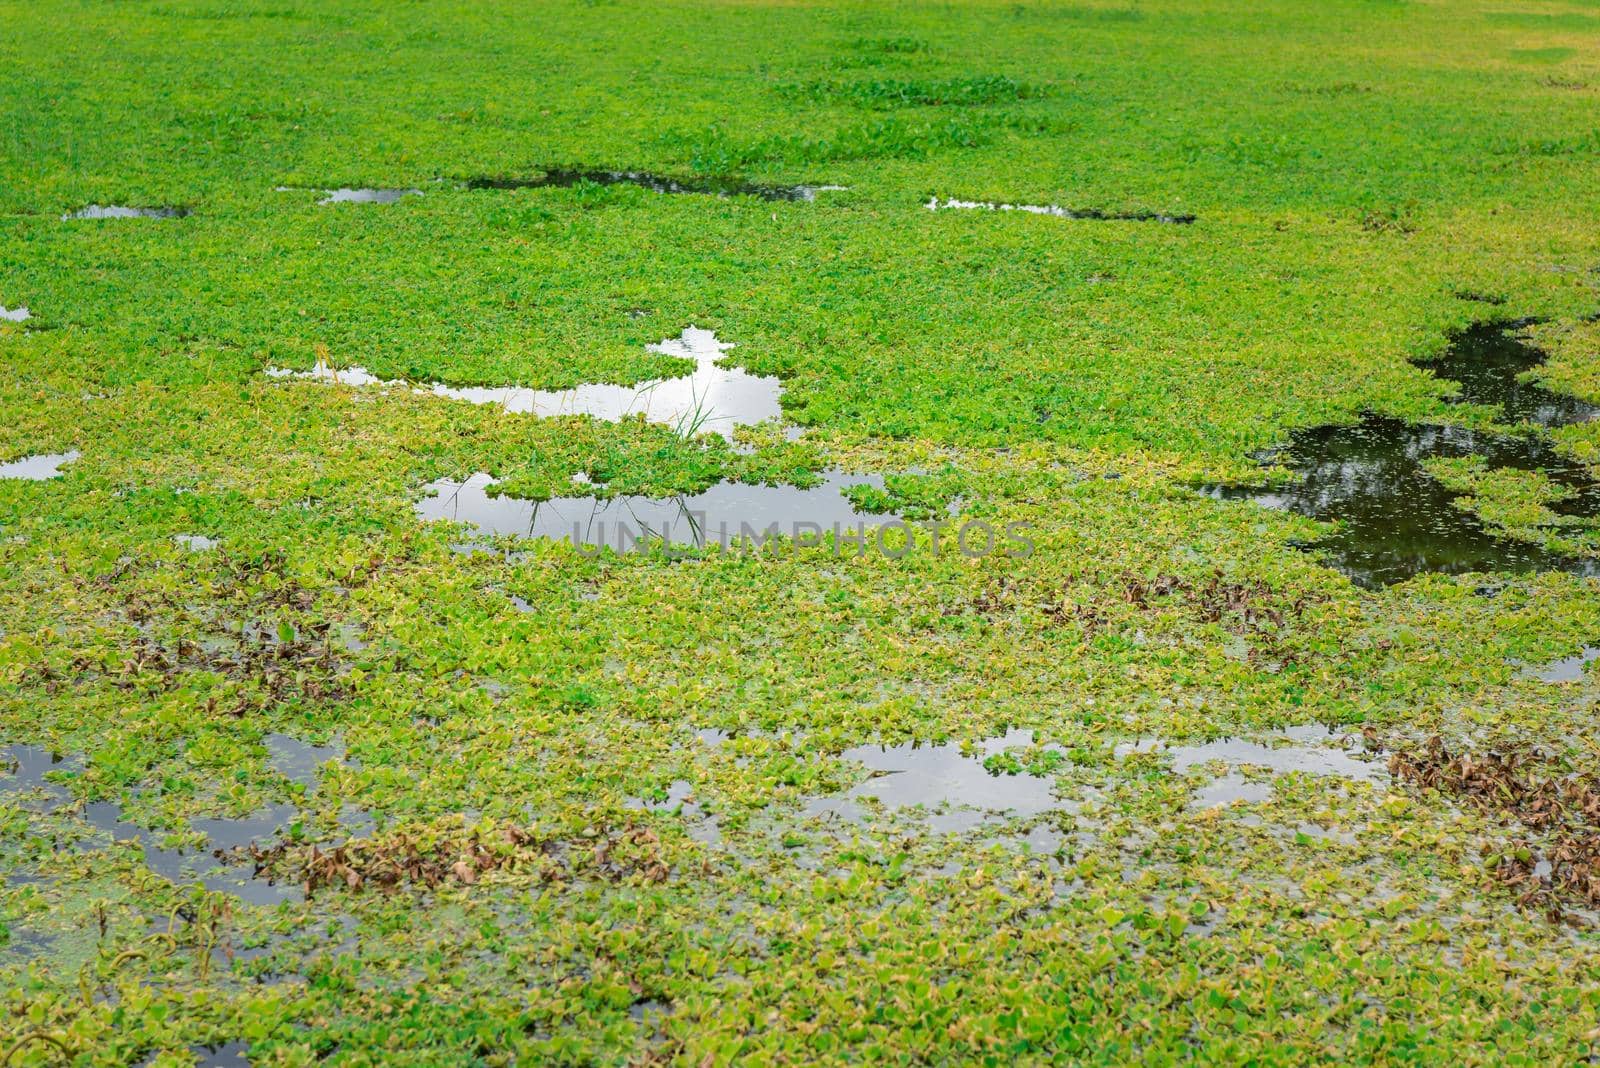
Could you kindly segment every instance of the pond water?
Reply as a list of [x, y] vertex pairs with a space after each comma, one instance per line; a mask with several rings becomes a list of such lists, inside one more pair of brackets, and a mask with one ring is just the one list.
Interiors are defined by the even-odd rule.
[[304, 894], [298, 885], [275, 884], [254, 876], [250, 866], [229, 865], [214, 852], [232, 850], [275, 836], [298, 815], [293, 805], [275, 804], [241, 818], [200, 818], [191, 821], [190, 827], [206, 836], [206, 846], [196, 849], [170, 848], [156, 844], [163, 834], [123, 820], [121, 806], [115, 802], [91, 802], [84, 806], [83, 819], [117, 841], [138, 839], [146, 867], [177, 885], [198, 881], [210, 890], [230, 893], [253, 905], [273, 905], [283, 901], [301, 901]]
[[90, 204], [76, 211], [66, 213], [61, 217], [63, 221], [79, 219], [106, 219], [151, 218], [162, 219], [183, 217], [189, 214], [188, 209], [174, 206], [142, 207]]
[[70, 800], [70, 792], [61, 786], [45, 779], [45, 774], [53, 770], [76, 771], [81, 769], [81, 761], [37, 746], [22, 744], [12, 744], [0, 748], [0, 794], [31, 794], [36, 792], [45, 800], [46, 811]]
[[64, 453], [27, 456], [8, 463], [0, 464], [0, 479], [41, 480], [60, 477], [62, 466], [79, 458], [81, 453], [75, 449]]
[[28, 320], [31, 316], [28, 308], [24, 305], [14, 309], [9, 309], [0, 304], [0, 321], [21, 322]]
[[561, 540], [577, 546], [625, 549], [648, 540], [686, 547], [727, 546], [745, 536], [755, 545], [763, 544], [772, 525], [787, 537], [819, 536], [823, 532], [861, 530], [885, 522], [885, 518], [857, 510], [841, 491], [856, 484], [882, 488], [882, 476], [826, 471], [818, 485], [808, 488], [721, 482], [698, 494], [661, 498], [633, 495], [609, 497], [573, 496], [537, 501], [492, 494], [497, 480], [480, 472], [463, 481], [439, 480], [426, 486], [429, 495], [418, 502], [414, 511], [422, 521], [445, 520], [470, 524], [484, 533]]
[[[1600, 560], [1565, 555], [1532, 543], [1500, 536], [1475, 515], [1457, 506], [1459, 496], [1424, 469], [1428, 460], [1477, 457], [1492, 470], [1539, 472], [1571, 495], [1549, 506], [1557, 516], [1587, 520], [1600, 516], [1600, 485], [1581, 464], [1558, 454], [1547, 437], [1535, 432], [1519, 434], [1415, 423], [1367, 412], [1357, 424], [1323, 426], [1291, 432], [1289, 445], [1263, 456], [1263, 462], [1282, 464], [1295, 474], [1295, 481], [1276, 487], [1204, 485], [1202, 493], [1224, 500], [1245, 500], [1340, 524], [1340, 529], [1305, 546], [1321, 553], [1360, 586], [1377, 587], [1405, 580], [1423, 572], [1461, 573], [1487, 571], [1518, 572], [1560, 570], [1600, 576]], [[1459, 402], [1499, 406], [1506, 421], [1548, 428], [1592, 420], [1600, 411], [1596, 406], [1517, 379], [1519, 375], [1543, 362], [1544, 354], [1515, 336], [1516, 324], [1479, 325], [1455, 336], [1445, 356], [1423, 365], [1461, 386]]]
[[406, 188], [339, 188], [324, 191], [328, 194], [318, 201], [319, 204], [346, 203], [359, 203], [392, 204], [407, 196], [422, 196], [422, 190]]
[[268, 751], [268, 764], [275, 772], [292, 781], [309, 788], [315, 788], [322, 767], [329, 762], [345, 763], [345, 746], [341, 736], [336, 735], [324, 746], [308, 743], [279, 732], [272, 732], [263, 736], [262, 741]]
[[[251, 1062], [248, 1057], [249, 1044], [241, 1040], [218, 1045], [202, 1045], [187, 1047], [187, 1053], [196, 1068], [249, 1068]], [[162, 1051], [157, 1051], [139, 1063], [138, 1068], [147, 1068], [157, 1060]]]
[[1138, 753], [1157, 753], [1169, 758], [1173, 771], [1181, 774], [1197, 766], [1217, 763], [1226, 764], [1229, 770], [1198, 788], [1191, 801], [1192, 808], [1209, 808], [1240, 802], [1266, 802], [1273, 795], [1272, 783], [1246, 777], [1237, 770], [1243, 767], [1261, 768], [1276, 774], [1294, 772], [1368, 782], [1382, 782], [1388, 779], [1387, 767], [1381, 760], [1363, 761], [1345, 747], [1354, 740], [1317, 724], [1276, 731], [1266, 742], [1229, 738], [1188, 745], [1178, 745], [1156, 738], [1118, 745], [1115, 750], [1119, 758]]
[[1558, 659], [1533, 669], [1530, 673], [1532, 677], [1540, 681], [1551, 683], [1580, 681], [1584, 676], [1587, 665], [1600, 659], [1600, 647], [1586, 646], [1578, 653], [1569, 657]]
[[[690, 433], [712, 431], [726, 436], [733, 428], [781, 418], [781, 381], [775, 377], [753, 375], [741, 369], [722, 366], [723, 354], [734, 345], [718, 340], [712, 331], [689, 326], [679, 336], [648, 346], [649, 350], [695, 361], [694, 371], [675, 378], [649, 380], [635, 385], [587, 384], [563, 390], [539, 390], [516, 386], [494, 387], [454, 387], [435, 382], [414, 387], [418, 391], [477, 404], [497, 405], [507, 412], [546, 417], [584, 415], [612, 422], [633, 414]], [[310, 372], [268, 367], [265, 373], [274, 378], [307, 378], [354, 386], [406, 384], [380, 379], [360, 367], [333, 369], [320, 361]]]
[[1033, 745], [1033, 732], [1013, 729], [1000, 736], [983, 739], [965, 752], [961, 743], [930, 745], [913, 742], [893, 746], [865, 745], [846, 750], [840, 758], [864, 764], [874, 775], [842, 795], [814, 799], [805, 810], [811, 816], [834, 814], [850, 820], [861, 818], [861, 801], [872, 797], [891, 810], [921, 805], [929, 809], [929, 824], [937, 831], [960, 831], [980, 824], [990, 812], [1025, 817], [1069, 806], [1054, 794], [1054, 775], [992, 773], [983, 765], [986, 758], [1014, 749], [1025, 749]]
[[1078, 220], [1101, 221], [1133, 221], [1188, 225], [1196, 221], [1196, 216], [1189, 214], [1176, 214], [1148, 211], [1108, 211], [1097, 209], [1077, 209], [1054, 205], [1015, 204], [942, 198], [935, 196], [925, 206], [931, 211], [956, 209], [961, 210], [1012, 211]]
[[528, 178], [482, 177], [467, 181], [468, 189], [510, 189], [556, 187], [569, 187], [583, 183], [605, 185], [628, 184], [665, 194], [690, 194], [720, 196], [750, 196], [773, 201], [814, 201], [819, 192], [844, 190], [842, 185], [803, 185], [781, 186], [753, 184], [732, 179], [673, 177], [639, 171], [587, 169], [552, 169]]
[[[243, 818], [202, 818], [191, 821], [190, 828], [207, 836], [204, 848], [171, 848], [158, 844], [163, 834], [124, 820], [121, 804], [110, 801], [85, 802], [80, 816], [86, 823], [118, 841], [137, 839], [147, 868], [177, 884], [199, 881], [209, 889], [231, 893], [250, 903], [265, 905], [302, 899], [299, 886], [274, 885], [254, 877], [250, 869], [231, 866], [213, 855], [213, 851], [234, 849], [276, 835], [299, 814], [292, 805], [273, 805]], [[80, 772], [83, 762], [75, 757], [65, 757], [35, 745], [13, 744], [0, 748], [0, 796], [16, 795], [16, 802], [36, 813], [52, 813], [72, 803], [71, 791], [44, 778], [52, 770]]]

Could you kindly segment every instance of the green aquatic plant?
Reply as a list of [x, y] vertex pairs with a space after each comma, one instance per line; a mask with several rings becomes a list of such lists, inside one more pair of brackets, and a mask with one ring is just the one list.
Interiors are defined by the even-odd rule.
[[[1289, 482], [1270, 452], [1300, 430], [1364, 419], [1491, 430], [1497, 417], [1427, 367], [1473, 322], [1519, 323], [1551, 357], [1531, 374], [1544, 389], [1600, 403], [1590, 14], [1520, 3], [960, 3], [932, 6], [608, 3], [400, 5], [367, 0], [175, 0], [135, 5], [12, 5], [0, 23], [0, 306], [30, 313], [0, 324], [0, 464], [77, 452], [45, 478], [0, 478], [0, 1059], [15, 1065], [187, 1064], [235, 1049], [257, 1064], [1572, 1063], [1594, 1055], [1593, 842], [1596, 580], [1571, 572], [1430, 573], [1369, 591], [1306, 546], [1331, 526], [1195, 487]], [[417, 519], [429, 486], [488, 475], [496, 493], [529, 501], [698, 494], [720, 484], [815, 487], [834, 470], [874, 477], [848, 499], [914, 541], [898, 557], [824, 539], [774, 552], [612, 553]], [[741, 368], [782, 378], [782, 419], [713, 434], [700, 405], [679, 425], [526, 415], [403, 387], [351, 389], [264, 372], [362, 366], [380, 380], [547, 389], [648, 383], [689, 369], [651, 346], [692, 324], [736, 345]], [[1426, 469], [1496, 535], [1592, 556], [1594, 531], [1561, 515], [1581, 481], [1445, 456]], [[557, 160], [677, 176], [690, 193], [603, 182], [512, 188]], [[944, 519], [1030, 530], [1029, 554], [933, 552]], [[1600, 422], [1524, 432], [1575, 471], [1600, 465]], [[183, 217], [61, 218], [88, 206], [185, 205]], [[317, 203], [335, 188], [420, 189], [391, 203]], [[313, 775], [283, 771], [283, 742], [319, 748]], [[1098, 211], [927, 210], [952, 200]], [[1185, 227], [1134, 221], [1140, 212], [1196, 217]]]

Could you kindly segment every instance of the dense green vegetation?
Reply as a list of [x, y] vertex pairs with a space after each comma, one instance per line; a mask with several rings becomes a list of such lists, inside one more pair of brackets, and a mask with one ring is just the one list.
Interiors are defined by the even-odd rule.
[[[253, 1064], [766, 1063], [1568, 1063], [1600, 1052], [1593, 898], [1563, 879], [1600, 829], [1529, 816], [1542, 785], [1480, 790], [1414, 754], [1434, 734], [1455, 754], [1520, 753], [1507, 776], [1600, 776], [1595, 671], [1552, 682], [1530, 669], [1600, 643], [1597, 581], [1564, 574], [1430, 576], [1367, 591], [1295, 544], [1318, 533], [1306, 519], [1195, 493], [1198, 482], [1258, 477], [1254, 451], [1364, 410], [1483, 428], [1495, 418], [1416, 364], [1473, 321], [1537, 319], [1547, 385], [1600, 402], [1599, 6], [1584, 2], [1058, 3], [866, 4], [73, 0], [0, 9], [0, 305], [31, 317], [0, 323], [0, 460], [79, 450], [57, 479], [0, 479], [0, 745], [41, 747], [67, 758], [31, 793], [0, 772], [0, 1063], [178, 1066], [242, 1042]], [[553, 541], [479, 539], [412, 514], [428, 482], [488, 472], [516, 497], [562, 496], [581, 473], [613, 494], [698, 492], [720, 480], [808, 486], [829, 466], [889, 476], [852, 496], [867, 509], [1031, 523], [1037, 550], [1026, 558], [912, 551], [588, 555]], [[724, 439], [636, 421], [530, 417], [428, 395], [267, 377], [267, 367], [362, 366], [385, 378], [550, 388], [680, 374], [686, 362], [646, 348], [692, 324], [716, 330], [739, 367], [783, 377], [785, 421]], [[1041, 813], [944, 822], [920, 809], [859, 801], [855, 820], [820, 808], [883, 782], [846, 750], [911, 742], [959, 745], [1008, 783], [1044, 775], [1062, 802]], [[94, 824], [107, 802], [151, 844], [208, 855], [198, 821], [237, 820], [279, 805], [297, 814], [259, 845], [265, 874], [313, 891], [273, 906], [155, 872], [139, 845]], [[1508, 537], [1550, 538], [1549, 482], [1454, 461], [1435, 472]], [[655, 192], [629, 184], [469, 189], [472, 178], [536, 178], [550, 167], [843, 188], [792, 201]], [[1287, 753], [1336, 745], [1282, 732], [1323, 724], [1359, 756], [1370, 775], [1185, 759], [1167, 750], [1237, 736]], [[925, 207], [931, 197], [1197, 216], [1190, 226]], [[344, 754], [298, 780], [272, 763], [270, 739], [282, 735]], [[63, 219], [88, 204], [185, 208], [176, 218]], [[1555, 432], [1565, 454], [1600, 465], [1600, 421]], [[320, 203], [323, 189], [420, 189], [392, 204]], [[1565, 526], [1563, 548], [1595, 555], [1594, 532]]]

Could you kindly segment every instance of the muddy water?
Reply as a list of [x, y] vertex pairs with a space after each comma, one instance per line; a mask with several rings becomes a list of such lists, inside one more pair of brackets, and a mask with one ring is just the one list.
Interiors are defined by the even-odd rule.
[[726, 179], [704, 178], [677, 178], [637, 171], [555, 169], [545, 171], [537, 177], [521, 178], [487, 177], [472, 179], [467, 182], [468, 189], [517, 189], [524, 188], [569, 187], [584, 183], [603, 185], [630, 184], [662, 194], [690, 194], [720, 196], [749, 196], [771, 201], [814, 201], [819, 192], [842, 190], [842, 186], [820, 185], [769, 186]]
[[[1288, 446], [1262, 459], [1285, 465], [1297, 478], [1282, 487], [1206, 486], [1201, 491], [1224, 500], [1242, 499], [1340, 524], [1339, 530], [1305, 546], [1323, 553], [1358, 585], [1376, 588], [1424, 573], [1564, 571], [1600, 576], [1600, 560], [1568, 556], [1528, 542], [1503, 537], [1456, 503], [1460, 495], [1429, 474], [1424, 465], [1435, 459], [1480, 458], [1492, 470], [1540, 472], [1571, 495], [1549, 506], [1559, 516], [1588, 520], [1600, 516], [1600, 485], [1583, 466], [1558, 454], [1547, 438], [1536, 432], [1517, 434], [1406, 422], [1368, 412], [1358, 424], [1320, 427], [1292, 432]], [[1600, 407], [1518, 380], [1518, 376], [1543, 362], [1544, 354], [1513, 336], [1517, 327], [1482, 325], [1457, 334], [1445, 356], [1423, 365], [1461, 387], [1458, 401], [1499, 407], [1502, 421], [1549, 428], [1595, 419]]]
[[[635, 385], [591, 384], [553, 391], [516, 387], [451, 387], [438, 382], [416, 386], [416, 391], [477, 404], [496, 405], [510, 413], [547, 417], [583, 415], [612, 422], [633, 415], [689, 433], [709, 431], [727, 435], [733, 428], [781, 418], [781, 383], [776, 377], [753, 375], [741, 369], [722, 366], [723, 354], [734, 345], [718, 340], [712, 331], [689, 326], [680, 336], [647, 346], [648, 350], [695, 361], [693, 372], [675, 378], [649, 380]], [[354, 386], [404, 384], [382, 380], [360, 367], [334, 369], [320, 362], [311, 372], [269, 368], [265, 373], [274, 378], [308, 378]]]
[[773, 525], [787, 537], [807, 537], [839, 531], [860, 530], [883, 523], [885, 518], [857, 510], [841, 491], [853, 485], [882, 486], [881, 475], [849, 475], [830, 470], [812, 489], [722, 482], [701, 493], [668, 498], [575, 496], [536, 501], [491, 494], [496, 480], [481, 472], [461, 482], [439, 480], [426, 487], [430, 495], [416, 504], [416, 515], [424, 521], [443, 520], [466, 523], [487, 534], [561, 540], [580, 547], [627, 549], [649, 541], [684, 547], [727, 546], [743, 537], [760, 546]]
[[81, 454], [76, 449], [64, 453], [27, 456], [12, 462], [0, 464], [0, 479], [41, 480], [55, 478], [61, 475], [60, 467], [79, 458]]
[[1096, 209], [1074, 209], [1052, 204], [1044, 205], [1018, 204], [962, 200], [954, 198], [941, 199], [935, 195], [926, 205], [929, 211], [958, 210], [1012, 211], [1076, 220], [1153, 222], [1181, 225], [1193, 224], [1197, 218], [1191, 214], [1175, 214], [1145, 211], [1133, 211], [1121, 212]]

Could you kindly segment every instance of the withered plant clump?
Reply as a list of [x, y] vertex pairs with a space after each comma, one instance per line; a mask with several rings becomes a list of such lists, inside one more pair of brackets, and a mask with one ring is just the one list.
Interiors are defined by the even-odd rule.
[[1514, 892], [1521, 906], [1542, 910], [1553, 920], [1571, 919], [1570, 907], [1600, 908], [1600, 779], [1589, 775], [1564, 773], [1555, 757], [1536, 748], [1504, 748], [1480, 754], [1452, 751], [1437, 734], [1418, 747], [1393, 754], [1389, 769], [1402, 780], [1460, 799], [1487, 814], [1521, 827], [1507, 847], [1490, 853], [1485, 864], [1495, 880]]
[[634, 879], [649, 883], [665, 882], [671, 871], [660, 855], [660, 838], [643, 825], [629, 824], [609, 832], [596, 832], [592, 839], [556, 839], [516, 825], [397, 832], [373, 838], [354, 838], [332, 848], [281, 841], [266, 847], [251, 844], [238, 853], [255, 864], [255, 875], [302, 884], [308, 896], [323, 888], [394, 890], [404, 886], [473, 885], [490, 872], [529, 875], [547, 883], [595, 875], [616, 883]]

